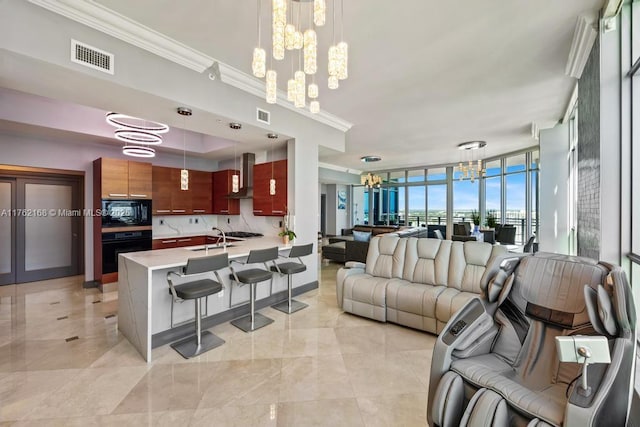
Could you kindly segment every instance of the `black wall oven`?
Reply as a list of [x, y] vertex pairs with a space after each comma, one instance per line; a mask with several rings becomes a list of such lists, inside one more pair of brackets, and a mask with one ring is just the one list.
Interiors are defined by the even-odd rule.
[[152, 226], [152, 209], [151, 200], [109, 200], [103, 199], [101, 215], [102, 221], [102, 228], [136, 226]]
[[118, 272], [118, 255], [121, 253], [152, 250], [152, 230], [140, 230], [142, 231], [112, 232], [102, 233], [102, 264], [103, 274]]

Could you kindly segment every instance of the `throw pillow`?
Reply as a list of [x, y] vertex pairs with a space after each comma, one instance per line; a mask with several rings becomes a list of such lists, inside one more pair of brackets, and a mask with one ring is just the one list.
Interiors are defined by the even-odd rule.
[[367, 242], [370, 240], [371, 236], [371, 232], [367, 232], [357, 231], [353, 231], [354, 240], [356, 241], [360, 241]]

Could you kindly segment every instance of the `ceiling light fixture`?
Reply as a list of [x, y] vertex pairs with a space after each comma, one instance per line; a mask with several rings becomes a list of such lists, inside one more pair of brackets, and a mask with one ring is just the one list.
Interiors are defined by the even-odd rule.
[[[280, 61], [284, 59], [288, 50], [293, 59], [298, 49], [298, 68], [287, 81], [287, 100], [294, 103], [297, 108], [305, 108], [306, 75], [312, 76], [316, 74], [318, 67], [318, 35], [315, 28], [326, 24], [327, 0], [271, 0], [271, 49], [270, 58]], [[339, 88], [339, 80], [348, 79], [348, 45], [344, 40], [344, 15], [343, 0], [340, 0], [340, 41], [336, 43], [336, 11], [337, 0], [333, 0], [333, 34], [332, 43], [328, 53], [329, 60], [328, 67], [329, 75], [328, 88], [333, 89]], [[257, 0], [257, 45], [253, 52], [252, 69], [254, 77], [265, 78], [266, 102], [272, 104], [277, 102], [277, 73], [274, 69], [266, 70], [266, 52], [261, 46], [261, 0]], [[314, 114], [320, 112], [319, 94], [318, 86], [311, 80], [308, 90], [308, 97], [314, 100], [309, 103], [309, 110]], [[293, 4], [297, 4], [297, 22], [294, 22]], [[306, 29], [302, 31], [303, 25], [301, 14], [304, 18]], [[307, 9], [305, 3], [311, 4]]]
[[381, 161], [383, 159], [379, 156], [373, 155], [368, 155], [360, 158], [361, 161], [366, 163], [373, 162]]
[[483, 149], [487, 145], [486, 141], [470, 141], [459, 144], [457, 149], [464, 151], [465, 159], [460, 161], [458, 166], [459, 180], [470, 178], [472, 183], [478, 178], [486, 176], [486, 166], [480, 158], [475, 160], [474, 152], [479, 149]]
[[128, 146], [124, 146], [122, 152], [126, 155], [135, 157], [150, 158], [155, 157], [155, 150], [152, 148], [144, 146], [130, 146], [126, 145]]
[[176, 110], [178, 114], [183, 116], [183, 168], [180, 175], [180, 189], [185, 191], [189, 190], [189, 172], [186, 168], [186, 117], [191, 116], [192, 114], [192, 110], [188, 108], [184, 107], [180, 107]]
[[382, 182], [382, 178], [380, 176], [371, 174], [371, 173], [366, 174], [368, 175], [362, 175], [361, 178], [361, 184], [369, 188], [380, 188]]
[[240, 123], [232, 122], [228, 124], [231, 129], [238, 130], [242, 128], [242, 125]]
[[279, 135], [275, 133], [268, 133], [267, 136], [270, 139], [278, 139]]
[[115, 112], [108, 112], [105, 118], [107, 123], [117, 128], [114, 132], [114, 137], [126, 144], [122, 149], [123, 154], [130, 156], [151, 158], [155, 156], [155, 150], [147, 146], [152, 145], [158, 145], [162, 143], [162, 134], [169, 131], [169, 126], [165, 124], [151, 121]]

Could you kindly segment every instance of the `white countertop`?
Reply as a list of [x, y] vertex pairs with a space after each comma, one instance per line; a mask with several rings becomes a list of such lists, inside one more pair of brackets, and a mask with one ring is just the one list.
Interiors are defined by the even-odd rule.
[[[290, 249], [291, 245], [284, 245], [282, 238], [278, 237], [258, 237], [232, 242], [232, 246], [228, 247], [224, 249], [220, 248], [210, 249], [207, 254], [205, 250], [193, 251], [193, 249], [204, 248], [204, 245], [176, 248], [135, 252], [120, 254], [120, 256], [137, 263], [151, 270], [154, 270], [184, 266], [189, 258], [202, 257], [208, 255], [214, 255], [226, 251], [229, 255], [229, 259], [248, 256], [251, 249], [265, 249], [270, 247], [277, 246], [279, 250]], [[185, 237], [184, 234], [179, 237]]]

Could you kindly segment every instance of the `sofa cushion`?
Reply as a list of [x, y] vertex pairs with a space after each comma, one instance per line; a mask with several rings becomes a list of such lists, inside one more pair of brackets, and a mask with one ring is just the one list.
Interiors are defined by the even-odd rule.
[[388, 282], [387, 278], [378, 277], [363, 273], [346, 277], [343, 285], [342, 296], [343, 300], [342, 305], [343, 309], [348, 312], [380, 321], [386, 321], [386, 287]]
[[377, 236], [370, 241], [367, 257], [365, 272], [372, 276], [380, 277], [388, 279], [393, 278], [401, 278], [406, 243], [406, 239], [400, 239], [399, 237], [391, 235]]
[[355, 241], [367, 242], [370, 241], [371, 237], [371, 232], [367, 232], [354, 230], [353, 233], [353, 237]]
[[410, 282], [423, 284], [447, 286], [448, 282], [449, 266], [449, 261], [452, 242], [436, 239], [428, 239], [408, 238], [406, 244], [402, 278]]
[[412, 283], [405, 280], [395, 279], [391, 279], [387, 286], [386, 302], [387, 308], [387, 321], [401, 324], [429, 332], [436, 333], [437, 329], [436, 314], [436, 302], [439, 295], [447, 289], [445, 286], [433, 286], [429, 285]]

